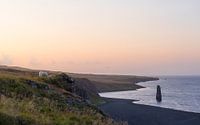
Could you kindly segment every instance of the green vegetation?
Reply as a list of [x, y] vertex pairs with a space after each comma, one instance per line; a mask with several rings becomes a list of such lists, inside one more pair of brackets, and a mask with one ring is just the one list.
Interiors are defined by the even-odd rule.
[[111, 119], [107, 117], [99, 110], [95, 107], [85, 101], [85, 95], [82, 97], [83, 92], [85, 94], [86, 90], [82, 91], [83, 89], [77, 85], [78, 90], [78, 94], [72, 93], [72, 89], [71, 87], [73, 82], [71, 78], [64, 74], [60, 75], [53, 75], [48, 78], [40, 78], [36, 76], [32, 75], [19, 75], [11, 73], [0, 73], [0, 125], [113, 125], [124, 124], [122, 123], [116, 123]]

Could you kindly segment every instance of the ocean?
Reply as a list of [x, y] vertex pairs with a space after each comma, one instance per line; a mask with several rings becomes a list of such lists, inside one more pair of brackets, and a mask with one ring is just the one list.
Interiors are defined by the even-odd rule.
[[[135, 91], [128, 91], [112, 92], [100, 93], [100, 96], [108, 98], [126, 99], [139, 100], [132, 103], [134, 103], [159, 107], [167, 108], [184, 111], [200, 113], [200, 76], [166, 76], [168, 77], [161, 76], [159, 81], [154, 81], [139, 83], [138, 84], [142, 86], [147, 87], [145, 88], [139, 89]], [[162, 99], [163, 99], [161, 103], [156, 102], [156, 91], [157, 85], [160, 85], [162, 90]]]

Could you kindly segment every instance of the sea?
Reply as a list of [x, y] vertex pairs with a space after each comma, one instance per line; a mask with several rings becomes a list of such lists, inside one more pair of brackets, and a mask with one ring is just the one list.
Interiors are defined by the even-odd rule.
[[[127, 99], [136, 100], [138, 101], [133, 101], [133, 103], [147, 105], [166, 108], [184, 111], [191, 112], [200, 113], [200, 76], [159, 76], [160, 80], [156, 81], [142, 82], [137, 84], [146, 87], [144, 88], [132, 91], [126, 91], [112, 92], [100, 93], [101, 98], [102, 97], [120, 99]], [[161, 85], [162, 95], [162, 102], [160, 102], [160, 103], [156, 101], [156, 95], [157, 85]]]

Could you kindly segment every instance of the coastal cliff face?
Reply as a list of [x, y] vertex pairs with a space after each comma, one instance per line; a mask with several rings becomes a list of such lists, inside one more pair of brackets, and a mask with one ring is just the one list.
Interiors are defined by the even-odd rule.
[[39, 78], [37, 71], [12, 67], [0, 67], [0, 124], [5, 125], [98, 125], [121, 125], [125, 123], [118, 123], [109, 118], [101, 111], [95, 106], [94, 106], [92, 102], [94, 98], [99, 98], [98, 94], [94, 85], [91, 85], [90, 81], [86, 79], [74, 78], [70, 77], [66, 74], [57, 72], [50, 72], [50, 76]]
[[64, 73], [59, 73], [57, 74], [49, 76], [51, 77], [46, 77], [42, 78], [42, 82], [43, 81], [49, 84], [50, 84], [55, 87], [62, 88], [62, 89], [71, 93], [80, 97], [84, 101], [93, 101], [93, 98], [100, 98], [97, 92], [97, 90], [95, 86], [87, 79], [83, 78], [74, 78], [70, 77]]

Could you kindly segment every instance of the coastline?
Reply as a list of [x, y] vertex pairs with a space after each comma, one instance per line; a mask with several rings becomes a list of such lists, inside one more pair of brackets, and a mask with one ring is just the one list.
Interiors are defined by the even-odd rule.
[[180, 111], [177, 110], [164, 108], [151, 106], [145, 105], [131, 103], [136, 100], [117, 99], [103, 98], [103, 99], [107, 102], [98, 106], [105, 114], [114, 119], [117, 121], [127, 121], [129, 125], [176, 125], [190, 125], [188, 124], [195, 125], [199, 125], [200, 123], [200, 113], [194, 113], [190, 112]]
[[94, 85], [95, 85], [98, 91], [98, 93], [108, 92], [125, 91], [132, 90], [136, 90], [144, 87], [137, 84], [138, 83], [144, 82], [153, 81], [159, 80], [159, 78], [155, 77], [139, 76], [129, 75], [111, 75], [89, 74], [85, 74], [69, 73], [70, 76], [76, 78], [85, 78], [89, 80]]
[[[128, 122], [129, 125], [175, 125], [199, 125], [200, 123], [200, 113], [198, 113], [183, 111], [173, 109], [158, 107], [146, 105], [138, 104], [133, 103], [133, 102], [138, 100], [121, 99], [105, 98], [101, 98], [106, 102], [98, 106], [105, 114], [114, 119], [117, 121], [124, 121]], [[135, 83], [133, 84], [137, 85], [139, 84]], [[146, 88], [142, 86], [141, 86], [141, 88]]]

